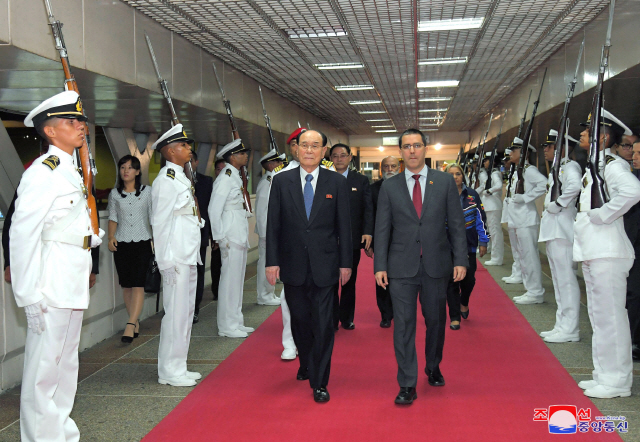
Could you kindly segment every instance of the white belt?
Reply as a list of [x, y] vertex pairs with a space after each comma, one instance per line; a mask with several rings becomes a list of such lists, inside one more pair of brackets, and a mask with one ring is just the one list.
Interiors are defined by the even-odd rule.
[[81, 215], [83, 209], [87, 208], [86, 202], [81, 200], [71, 209], [67, 215], [60, 219], [52, 226], [42, 232], [41, 237], [42, 241], [51, 241], [60, 242], [81, 247], [84, 249], [91, 249], [91, 235], [85, 236], [67, 232], [63, 232]]
[[176, 216], [186, 215], [197, 216], [197, 208], [194, 206], [190, 206], [192, 207], [187, 206], [177, 210], [174, 210], [173, 214]]

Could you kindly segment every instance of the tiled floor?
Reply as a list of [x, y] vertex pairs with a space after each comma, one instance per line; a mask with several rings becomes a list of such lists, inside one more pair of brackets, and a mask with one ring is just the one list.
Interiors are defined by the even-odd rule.
[[[80, 427], [82, 441], [138, 441], [181, 401], [192, 389], [162, 386], [157, 383], [157, 350], [161, 315], [156, 315], [141, 323], [141, 336], [130, 345], [121, 344], [119, 334], [82, 353], [77, 397], [72, 415]], [[211, 292], [205, 292], [205, 305], [201, 308], [200, 322], [193, 327], [188, 363], [191, 370], [197, 370], [205, 376], [238, 347], [244, 340], [217, 337], [216, 303], [211, 301]], [[577, 381], [590, 378], [591, 365], [591, 329], [584, 304], [581, 313], [581, 341], [576, 343], [558, 344], [547, 344], [562, 364]], [[593, 401], [605, 415], [625, 415], [629, 423], [629, 433], [622, 436], [625, 441], [640, 441], [640, 363], [634, 365], [634, 387], [630, 398]], [[549, 269], [545, 258], [542, 254], [543, 282], [546, 292], [544, 305], [517, 306], [537, 332], [553, 328], [556, 308]], [[0, 395], [0, 441], [19, 441], [19, 387]], [[243, 310], [246, 324], [256, 328], [277, 308], [256, 305], [255, 276], [255, 264], [247, 267]], [[523, 285], [506, 285], [500, 279], [510, 273], [511, 254], [507, 243], [505, 253], [505, 266], [487, 268], [510, 297], [523, 294]], [[544, 382], [544, 373], [540, 373], [540, 382]], [[472, 296], [470, 305], [472, 310], [474, 300]], [[580, 280], [583, 293], [584, 285]]]

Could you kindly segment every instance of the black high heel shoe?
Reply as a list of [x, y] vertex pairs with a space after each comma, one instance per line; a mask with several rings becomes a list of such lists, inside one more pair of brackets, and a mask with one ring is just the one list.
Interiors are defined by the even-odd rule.
[[469, 310], [468, 310], [465, 312], [461, 311], [461, 317], [465, 319], [467, 319], [469, 315]]
[[[130, 336], [124, 336], [124, 334], [121, 338], [121, 342], [129, 344], [133, 342], [134, 337]], [[134, 331], [135, 329], [136, 324], [128, 322], [127, 325], [131, 325], [134, 326]], [[126, 325], [125, 328], [126, 330]]]
[[[139, 337], [139, 332], [136, 332], [134, 327], [134, 336], [132, 337], [137, 338]], [[139, 329], [140, 324], [138, 319], [137, 321], [137, 328]]]

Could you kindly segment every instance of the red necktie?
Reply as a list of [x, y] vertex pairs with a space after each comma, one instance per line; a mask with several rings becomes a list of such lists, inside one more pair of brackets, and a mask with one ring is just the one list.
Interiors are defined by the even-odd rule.
[[421, 175], [417, 174], [412, 176], [415, 180], [415, 184], [413, 190], [413, 194], [412, 198], [414, 206], [416, 210], [419, 219], [421, 217], [422, 207], [422, 195], [420, 182], [419, 179]]

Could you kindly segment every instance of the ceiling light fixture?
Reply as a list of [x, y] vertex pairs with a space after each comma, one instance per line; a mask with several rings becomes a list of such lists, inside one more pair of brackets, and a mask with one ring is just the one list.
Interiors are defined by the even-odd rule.
[[284, 29], [285, 34], [291, 39], [304, 38], [314, 38], [331, 37], [346, 36], [347, 32], [343, 29], [339, 27], [333, 28], [331, 27], [327, 29]]
[[378, 122], [391, 121], [391, 119], [370, 119], [365, 121], [369, 122]]
[[382, 152], [383, 150], [384, 152], [384, 147], [383, 146], [379, 146], [378, 149], [378, 150]]
[[355, 69], [364, 68], [364, 65], [361, 63], [321, 63], [313, 65], [319, 70], [332, 70], [351, 69]]
[[419, 112], [445, 112], [449, 109], [447, 108], [442, 108], [438, 109], [420, 109]]
[[386, 111], [360, 111], [357, 113], [362, 114], [386, 114]]
[[438, 120], [442, 119], [442, 117], [419, 117], [419, 120]]
[[421, 98], [417, 101], [422, 102], [430, 102], [447, 101], [452, 99], [452, 97], [429, 97], [425, 98]]
[[418, 82], [417, 85], [418, 88], [428, 88], [449, 87], [456, 87], [460, 84], [458, 80], [444, 80], [442, 81], [428, 81]]
[[376, 133], [394, 133], [398, 132], [394, 129], [390, 129], [392, 130], [376, 130]]
[[423, 131], [437, 131], [440, 129], [434, 128], [423, 128], [419, 130]]
[[349, 101], [349, 104], [352, 105], [364, 105], [375, 104], [379, 104], [382, 102], [379, 100], [360, 100], [358, 101]]
[[345, 85], [343, 86], [336, 86], [334, 87], [336, 91], [348, 91], [367, 90], [371, 90], [376, 88], [372, 85]]
[[385, 128], [394, 127], [394, 125], [376, 125], [372, 126], [372, 128]]
[[469, 59], [466, 57], [452, 57], [450, 58], [439, 58], [427, 59], [418, 61], [418, 65], [440, 65], [455, 64], [459, 64], [466, 63]]
[[418, 32], [450, 31], [453, 30], [476, 29], [481, 27], [484, 21], [484, 17], [479, 18], [469, 18], [446, 20], [439, 20], [421, 21], [418, 26]]
[[435, 149], [436, 150], [440, 150], [442, 148], [442, 144], [438, 143], [437, 144], [436, 143], [434, 147]]

